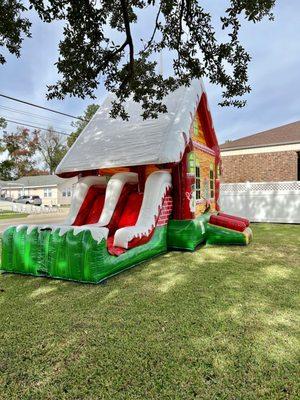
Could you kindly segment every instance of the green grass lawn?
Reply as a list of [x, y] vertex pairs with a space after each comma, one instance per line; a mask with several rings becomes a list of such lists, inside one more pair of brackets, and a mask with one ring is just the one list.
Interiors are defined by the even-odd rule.
[[0, 211], [0, 220], [5, 219], [23, 218], [28, 216], [29, 215], [28, 213], [16, 212], [7, 210], [4, 210]]
[[176, 399], [299, 399], [299, 308], [300, 226], [262, 224], [253, 226], [254, 240], [249, 247], [202, 247], [195, 253], [171, 252], [119, 275], [98, 286], [16, 275], [0, 275], [0, 400], [57, 399], [61, 400]]

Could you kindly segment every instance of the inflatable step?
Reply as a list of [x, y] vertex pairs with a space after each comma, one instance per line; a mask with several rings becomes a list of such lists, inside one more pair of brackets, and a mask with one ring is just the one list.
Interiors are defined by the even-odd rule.
[[234, 219], [219, 215], [212, 215], [210, 218], [209, 222], [214, 225], [220, 226], [226, 228], [241, 232], [242, 232], [247, 228], [246, 224], [242, 221], [235, 219]]
[[252, 238], [252, 230], [248, 227], [242, 232], [213, 224], [207, 223], [207, 238], [206, 243], [215, 245], [247, 245], [251, 242]]
[[248, 219], [241, 217], [231, 215], [221, 212], [220, 213], [219, 211], [218, 216], [222, 216], [228, 218], [239, 221], [244, 222], [247, 227], [250, 225], [250, 221]]

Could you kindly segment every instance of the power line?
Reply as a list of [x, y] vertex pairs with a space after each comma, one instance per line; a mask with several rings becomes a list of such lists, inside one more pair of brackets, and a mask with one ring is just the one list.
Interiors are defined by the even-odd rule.
[[45, 107], [41, 106], [22, 100], [12, 97], [5, 95], [0, 93], [0, 97], [1, 97], [14, 101], [18, 102], [35, 107], [41, 109], [42, 109], [55, 113], [66, 116], [71, 118], [78, 119], [83, 121], [88, 122], [88, 121], [80, 117], [78, 117], [68, 114], [55, 110]]
[[0, 105], [0, 108], [11, 113], [15, 113], [20, 114], [27, 116], [31, 116], [30, 117], [42, 119], [47, 121], [51, 121], [53, 124], [54, 120], [56, 124], [56, 122], [62, 123], [62, 124], [67, 126], [68, 123], [65, 123], [58, 119], [57, 119], [50, 117], [44, 116], [34, 113], [29, 112], [24, 110], [20, 110], [13, 108]]
[[[61, 131], [63, 134], [65, 131], [65, 134], [70, 133], [65, 127], [56, 125], [50, 125], [52, 124], [47, 125], [41, 121], [34, 121], [30, 120], [30, 121], [25, 120], [24, 121], [22, 116], [20, 116], [21, 120], [18, 119], [20, 117], [16, 115], [17, 121], [9, 119], [11, 118], [15, 118], [16, 117], [14, 116], [12, 117], [1, 114], [0, 117], [9, 122], [14, 121], [19, 124], [24, 126], [28, 126], [35, 127], [39, 129], [50, 130], [56, 130], [57, 132]], [[38, 124], [38, 126], [34, 125], [28, 125], [31, 124]], [[26, 114], [25, 117], [27, 116]]]
[[[24, 126], [38, 129], [46, 131], [49, 131], [49, 129], [33, 125], [26, 123], [16, 121], [4, 118], [6, 122], [15, 123], [13, 124]], [[52, 133], [53, 132], [67, 136], [69, 136], [71, 135], [64, 132], [58, 131], [51, 129]]]
[[[16, 115], [16, 113], [13, 114], [15, 115], [10, 115], [2, 114], [2, 112], [0, 116], [0, 117], [6, 120], [13, 118], [15, 120], [20, 121], [20, 123], [25, 124], [29, 123], [30, 124], [38, 124], [40, 128], [44, 128], [48, 130], [52, 128], [58, 130], [64, 131], [68, 133], [70, 133], [70, 128], [63, 125], [59, 125], [50, 121], [37, 121], [33, 119], [34, 118], [27, 115]], [[23, 117], [27, 117], [30, 118], [29, 120], [23, 119]], [[1, 108], [0, 111], [1, 112]]]

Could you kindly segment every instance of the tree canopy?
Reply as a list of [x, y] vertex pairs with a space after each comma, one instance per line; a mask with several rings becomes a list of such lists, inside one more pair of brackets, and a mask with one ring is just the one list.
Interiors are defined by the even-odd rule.
[[93, 104], [89, 104], [91, 105], [88, 105], [84, 113], [81, 117], [81, 119], [79, 119], [75, 122], [72, 122], [72, 126], [77, 129], [72, 132], [67, 141], [68, 147], [71, 147], [72, 145], [75, 141], [84, 128], [99, 108], [99, 105]]
[[[222, 87], [223, 93], [222, 105], [232, 105], [240, 107], [245, 104], [244, 95], [250, 91], [247, 72], [250, 57], [240, 41], [240, 28], [245, 21], [258, 22], [265, 17], [272, 18], [272, 9], [276, 0], [223, 0], [227, 8], [219, 23], [226, 34], [224, 42], [217, 39], [216, 30], [212, 23], [212, 16], [201, 4], [201, 0], [72, 0], [30, 0], [26, 1], [14, 0], [1, 0], [0, 5], [0, 45], [19, 57], [23, 38], [30, 35], [31, 22], [28, 8], [36, 11], [43, 22], [50, 23], [58, 20], [64, 22], [63, 36], [59, 44], [59, 57], [56, 65], [61, 78], [55, 83], [48, 87], [48, 98], [63, 98], [67, 95], [93, 98], [101, 78], [106, 89], [116, 95], [111, 113], [113, 117], [120, 116], [127, 119], [124, 103], [131, 95], [135, 101], [142, 103], [143, 118], [156, 117], [161, 112], [167, 112], [162, 98], [170, 91], [174, 91], [179, 85], [188, 85], [191, 79], [207, 76], [209, 81]], [[165, 48], [173, 55], [172, 72], [166, 78], [158, 71], [155, 53], [160, 52]], [[135, 25], [142, 22], [145, 26], [145, 20], [150, 31], [149, 37], [140, 37], [133, 33]], [[149, 8], [153, 11], [153, 23], [149, 17]], [[5, 56], [0, 54], [0, 63], [5, 63]]]
[[[3, 159], [0, 163], [0, 180], [7, 180], [15, 179], [25, 175], [53, 174], [57, 166], [84, 128], [98, 109], [99, 105], [93, 104], [89, 104], [86, 109], [78, 121], [72, 123], [74, 130], [66, 140], [50, 126], [45, 130], [41, 131], [36, 129], [32, 130], [28, 129], [19, 125], [14, 132], [9, 129], [4, 131], [0, 140], [0, 153]], [[0, 118], [0, 130], [7, 128], [7, 123], [4, 118]]]
[[51, 126], [47, 131], [40, 132], [39, 137], [38, 150], [40, 154], [45, 167], [49, 171], [50, 175], [54, 173], [56, 168], [61, 160], [67, 152], [67, 146], [63, 143], [61, 135], [55, 132]]
[[7, 125], [6, 120], [2, 117], [0, 117], [0, 129], [5, 129]]
[[1, 179], [12, 179], [27, 175], [34, 171], [36, 163], [34, 157], [38, 148], [39, 143], [38, 132], [36, 130], [32, 132], [26, 128], [18, 127], [16, 132], [11, 133], [5, 132], [4, 133], [0, 141], [0, 152], [7, 152], [8, 158], [0, 163], [0, 169]]

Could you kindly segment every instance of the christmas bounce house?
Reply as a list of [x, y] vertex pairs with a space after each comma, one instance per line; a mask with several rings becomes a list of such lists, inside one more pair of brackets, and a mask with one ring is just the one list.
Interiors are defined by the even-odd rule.
[[131, 100], [126, 103], [126, 110], [130, 117], [128, 121], [110, 118], [110, 110], [113, 97], [109, 95], [58, 166], [56, 174], [64, 178], [78, 176], [78, 182], [74, 190], [69, 215], [62, 225], [22, 225], [9, 227], [3, 234], [2, 242], [3, 246], [1, 271], [96, 283], [157, 255], [173, 249], [193, 251], [200, 243], [246, 245], [250, 242], [252, 235], [248, 220], [221, 213], [219, 207], [220, 152], [202, 81], [194, 80], [189, 87], [182, 87], [171, 93], [164, 99], [168, 112], [160, 115], [157, 119], [142, 120], [140, 105]]

